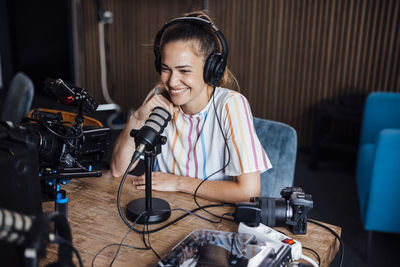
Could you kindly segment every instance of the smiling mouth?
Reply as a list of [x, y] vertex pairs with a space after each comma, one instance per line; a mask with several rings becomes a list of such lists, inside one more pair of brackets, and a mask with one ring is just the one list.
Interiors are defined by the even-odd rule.
[[171, 95], [178, 95], [182, 94], [190, 88], [184, 88], [182, 89], [170, 89], [169, 91]]

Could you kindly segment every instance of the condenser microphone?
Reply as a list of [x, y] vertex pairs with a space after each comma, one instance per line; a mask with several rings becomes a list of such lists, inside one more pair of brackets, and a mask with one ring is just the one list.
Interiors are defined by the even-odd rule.
[[152, 149], [155, 147], [159, 137], [163, 132], [168, 123], [171, 119], [171, 114], [165, 109], [161, 107], [155, 107], [149, 117], [146, 121], [143, 127], [139, 130], [131, 130], [130, 135], [135, 138], [136, 149], [133, 158], [132, 156], [132, 161], [136, 161], [137, 158], [144, 153], [145, 149]]
[[11, 211], [6, 209], [0, 208], [0, 240], [3, 240], [9, 243], [14, 243], [18, 245], [22, 244], [26, 239], [26, 237], [31, 228], [33, 223], [32, 218], [26, 215]]

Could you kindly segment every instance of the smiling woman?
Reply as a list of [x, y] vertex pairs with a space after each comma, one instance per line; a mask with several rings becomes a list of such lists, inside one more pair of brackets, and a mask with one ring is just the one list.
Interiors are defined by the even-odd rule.
[[163, 48], [161, 74], [161, 81], [168, 93], [174, 106], [181, 106], [182, 110], [187, 114], [192, 115], [196, 114], [202, 110], [207, 105], [214, 89], [203, 80], [203, 72], [204, 62], [203, 58], [198, 56], [194, 53], [192, 43], [196, 41], [177, 41], [166, 44]]
[[[120, 177], [128, 166], [135, 147], [134, 140], [129, 134], [132, 129], [139, 129], [155, 107], [163, 107], [173, 115], [173, 119], [165, 129], [164, 133], [167, 138], [167, 143], [157, 157], [152, 176], [152, 189], [162, 191], [180, 191], [217, 201], [228, 202], [248, 201], [250, 197], [258, 196], [260, 192], [260, 173], [272, 167], [268, 158], [255, 132], [251, 110], [247, 100], [241, 93], [225, 88], [236, 80], [226, 67], [228, 48], [222, 33], [214, 25], [209, 17], [204, 12], [195, 12], [168, 22], [157, 34], [154, 47], [156, 62], [156, 69], [160, 74], [160, 84], [151, 91], [141, 107], [132, 114], [126, 127], [116, 141], [112, 157], [111, 168], [114, 177]], [[133, 182], [137, 188], [144, 189], [144, 175], [134, 178]]]

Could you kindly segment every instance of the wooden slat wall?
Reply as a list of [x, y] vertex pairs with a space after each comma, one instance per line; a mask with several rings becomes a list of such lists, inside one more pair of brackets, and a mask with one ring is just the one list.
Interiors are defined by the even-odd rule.
[[[155, 0], [102, 0], [102, 9], [112, 11], [114, 19], [113, 23], [105, 26], [105, 35], [107, 56], [108, 82], [109, 94], [113, 100], [126, 110], [130, 108], [137, 108], [142, 102], [152, 87], [158, 80], [158, 75], [154, 69], [153, 38], [165, 22], [186, 12], [201, 9], [201, 1], [197, 0], [182, 1], [178, 0], [159, 1]], [[82, 0], [82, 17], [84, 33], [85, 81], [84, 86], [98, 102], [105, 103], [102, 93], [101, 86], [98, 27], [95, 0]]]
[[[216, 25], [224, 32], [230, 46], [229, 66], [238, 79], [241, 87], [241, 92], [248, 98], [255, 116], [288, 123], [298, 131], [299, 147], [308, 147], [311, 141], [311, 132], [315, 108], [321, 101], [345, 94], [362, 94], [374, 91], [400, 91], [400, 0], [283, 0], [208, 0], [209, 13], [215, 18]], [[140, 1], [104, 0], [104, 8], [114, 12], [115, 20], [109, 27], [108, 37], [109, 53], [109, 86], [112, 97], [125, 108], [139, 106], [148, 90], [158, 80], [153, 65], [152, 43], [154, 35], [163, 22], [184, 12], [195, 10], [201, 7], [201, 1]], [[87, 0], [83, 3], [86, 52], [86, 88], [101, 100], [98, 54], [96, 14], [93, 2]]]

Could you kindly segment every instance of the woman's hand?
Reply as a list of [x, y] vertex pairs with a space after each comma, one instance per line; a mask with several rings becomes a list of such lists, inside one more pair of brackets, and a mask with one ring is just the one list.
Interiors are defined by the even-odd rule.
[[144, 121], [147, 120], [151, 113], [154, 109], [156, 107], [161, 107], [169, 111], [172, 117], [174, 116], [175, 112], [179, 111], [178, 107], [173, 105], [173, 103], [169, 101], [166, 97], [160, 94], [153, 94], [153, 95], [149, 97], [146, 101], [133, 115], [136, 119], [140, 121]]
[[[179, 179], [180, 177], [175, 175], [161, 172], [153, 172], [152, 175], [152, 188], [153, 190], [162, 191], [178, 191], [178, 187]], [[145, 174], [142, 174], [144, 175], [134, 177], [132, 178], [133, 184], [137, 186], [135, 187], [138, 189], [145, 189]]]
[[[140, 129], [148, 118], [155, 107], [162, 107], [170, 112], [172, 117], [174, 118], [175, 112], [179, 111], [179, 108], [175, 106], [167, 99], [168, 95], [154, 94], [148, 98], [142, 106], [131, 115], [126, 126], [119, 136], [114, 144], [114, 147], [111, 159], [110, 169], [113, 177], [120, 177], [125, 171], [128, 166], [129, 166], [130, 160], [134, 152], [135, 144], [134, 139], [130, 135], [131, 129]], [[131, 169], [131, 170], [137, 165], [134, 164]]]

